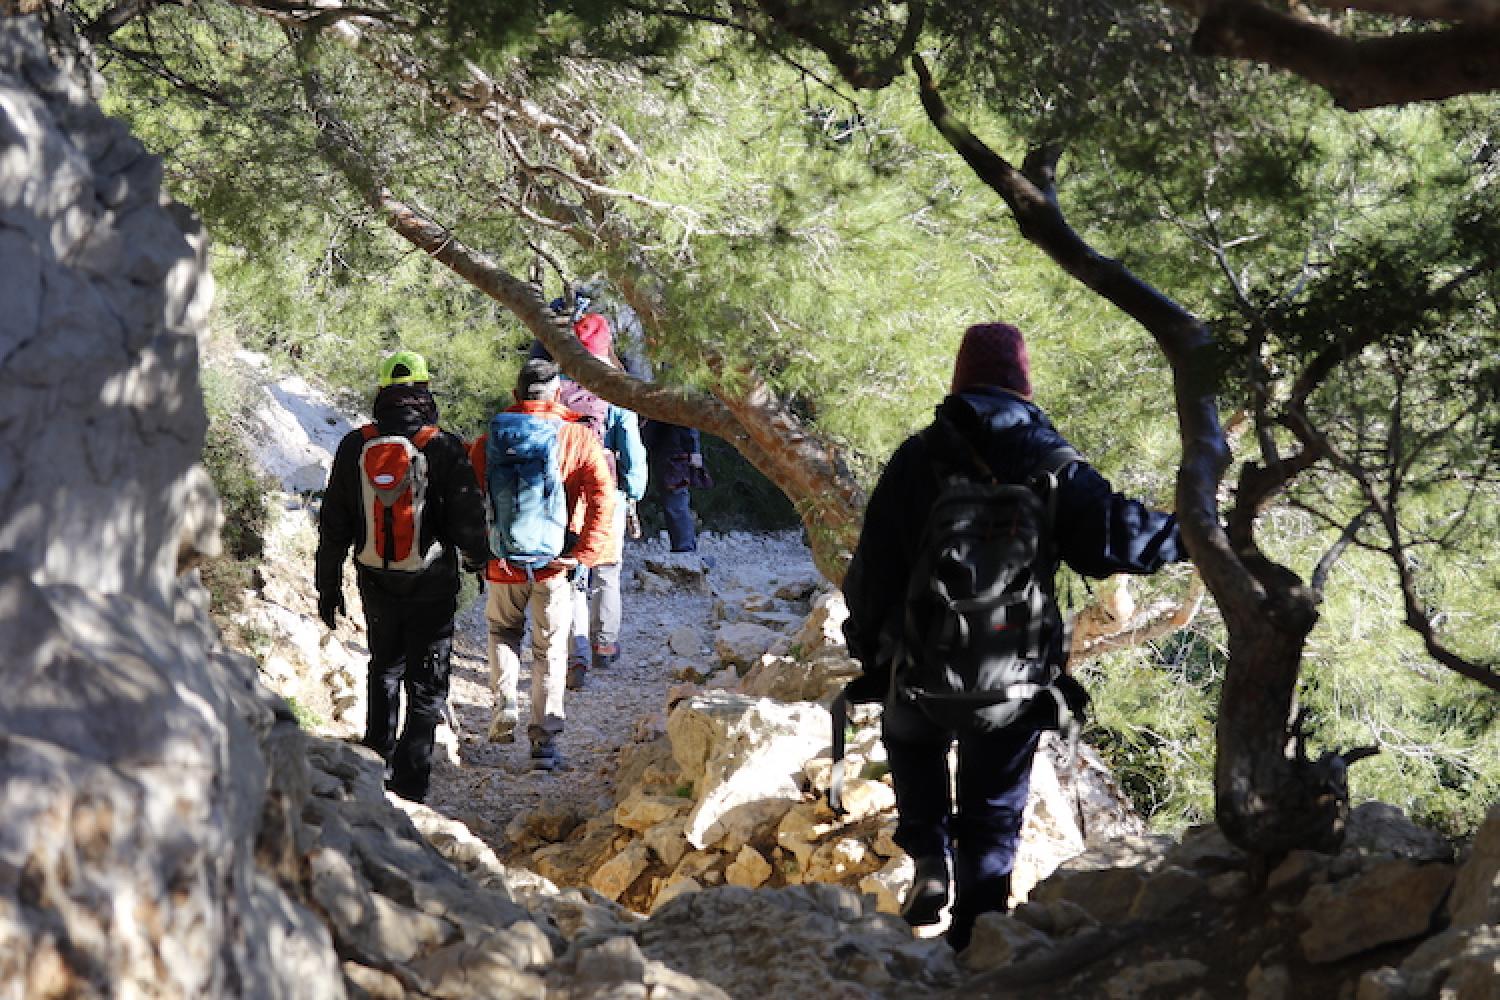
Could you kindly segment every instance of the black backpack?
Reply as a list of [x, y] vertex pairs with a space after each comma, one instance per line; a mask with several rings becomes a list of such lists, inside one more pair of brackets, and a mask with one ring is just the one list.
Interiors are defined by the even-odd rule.
[[939, 480], [939, 491], [924, 524], [907, 591], [902, 639], [892, 671], [893, 695], [913, 701], [938, 725], [957, 732], [992, 731], [1007, 727], [1026, 713], [1036, 696], [1060, 675], [1070, 639], [1054, 594], [1055, 550], [1053, 526], [1058, 472], [1080, 458], [1070, 446], [1049, 453], [1026, 482], [1008, 482], [995, 474], [981, 454], [953, 424], [941, 417], [923, 435]]
[[[1055, 598], [1054, 516], [1058, 473], [1081, 457], [1070, 446], [1054, 449], [1024, 482], [1009, 482], [998, 476], [958, 427], [942, 416], [922, 435], [940, 486], [923, 527], [907, 590], [904, 619], [891, 666], [887, 705], [899, 698], [913, 702], [939, 726], [958, 733], [1000, 730], [1024, 719], [1040, 728], [1065, 730], [1075, 742], [1088, 696], [1064, 671], [1071, 636]], [[835, 771], [829, 802], [839, 811], [848, 696], [842, 692], [832, 705]]]

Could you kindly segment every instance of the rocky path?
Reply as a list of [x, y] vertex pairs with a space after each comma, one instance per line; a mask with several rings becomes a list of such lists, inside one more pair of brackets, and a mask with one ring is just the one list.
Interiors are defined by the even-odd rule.
[[[659, 538], [627, 546], [620, 660], [609, 671], [591, 672], [586, 689], [566, 694], [567, 725], [560, 739], [565, 767], [550, 773], [531, 770], [525, 738], [508, 745], [488, 743], [485, 735], [491, 712], [482, 600], [462, 612], [459, 618], [450, 701], [458, 725], [455, 767], [453, 748], [435, 769], [428, 806], [466, 824], [504, 858], [510, 842], [504, 831], [511, 820], [542, 805], [571, 804], [585, 815], [613, 808], [613, 782], [619, 749], [660, 727], [668, 691], [678, 680], [671, 675], [683, 664], [710, 658], [715, 601], [774, 586], [777, 581], [814, 574], [809, 553], [794, 533], [704, 535], [700, 550], [716, 564], [706, 576], [707, 589], [679, 584], [659, 593], [640, 588], [636, 574], [646, 559], [667, 554]], [[667, 638], [687, 627], [698, 635], [698, 654], [681, 655], [668, 650]], [[530, 653], [522, 664], [520, 692], [523, 725], [529, 711]]]

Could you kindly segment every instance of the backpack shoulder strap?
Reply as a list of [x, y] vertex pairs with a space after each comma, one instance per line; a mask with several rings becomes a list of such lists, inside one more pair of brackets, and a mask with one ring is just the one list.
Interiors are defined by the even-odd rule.
[[940, 411], [932, 425], [922, 432], [922, 437], [927, 447], [930, 460], [940, 476], [950, 476], [964, 473], [992, 481], [997, 481], [994, 471], [970, 439], [957, 424]]
[[1082, 461], [1082, 457], [1075, 449], [1068, 445], [1062, 445], [1049, 452], [1038, 465], [1037, 473], [1055, 476], [1068, 466], [1076, 462]]
[[426, 425], [421, 428], [412, 436], [411, 440], [414, 446], [419, 450], [423, 449], [439, 434], [439, 428], [435, 425]]
[[369, 441], [381, 435], [377, 424], [373, 423], [369, 423], [361, 426], [360, 431], [364, 440]]

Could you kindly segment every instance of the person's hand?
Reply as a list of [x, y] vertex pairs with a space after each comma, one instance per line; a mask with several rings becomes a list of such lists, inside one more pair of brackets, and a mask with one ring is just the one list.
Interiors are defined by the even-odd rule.
[[347, 616], [344, 599], [341, 590], [335, 590], [327, 594], [319, 593], [317, 603], [319, 617], [331, 631], [337, 628], [337, 616]]
[[701, 453], [695, 452], [689, 455], [689, 465], [694, 468], [703, 468], [703, 458]]
[[571, 569], [576, 568], [579, 564], [576, 558], [569, 556], [558, 556], [552, 561], [551, 565], [565, 569]]

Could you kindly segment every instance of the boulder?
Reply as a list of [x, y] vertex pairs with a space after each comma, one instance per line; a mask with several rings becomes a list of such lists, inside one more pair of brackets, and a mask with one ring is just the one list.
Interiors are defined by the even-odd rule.
[[681, 657], [696, 657], [702, 650], [702, 640], [697, 630], [690, 626], [680, 626], [671, 630], [667, 639], [667, 645], [672, 654]]
[[1051, 942], [1047, 935], [1010, 915], [999, 913], [984, 913], [976, 920], [970, 945], [960, 956], [960, 964], [970, 971], [983, 972], [1032, 957], [1050, 947]]
[[675, 869], [689, 849], [684, 833], [686, 823], [679, 817], [675, 817], [650, 828], [644, 834], [643, 841], [667, 868]]
[[655, 826], [673, 818], [689, 809], [691, 802], [687, 799], [673, 795], [650, 794], [637, 788], [616, 806], [614, 817], [615, 824], [638, 833], [643, 833]]
[[687, 818], [685, 836], [694, 847], [702, 848], [723, 838], [727, 817], [735, 810], [768, 800], [800, 801], [801, 793], [799, 778], [804, 762], [827, 745], [830, 722], [827, 711], [814, 704], [787, 705], [723, 691], [707, 691], [680, 702], [668, 718], [668, 731], [674, 756], [685, 780], [695, 788], [696, 800]]
[[1121, 922], [1125, 919], [1136, 896], [1148, 876], [1162, 866], [1164, 856], [1174, 843], [1170, 838], [1158, 834], [1142, 837], [1127, 837], [1113, 843], [1096, 847], [1061, 864], [1048, 878], [1037, 885], [1030, 895], [1031, 899], [1044, 903], [1065, 900], [1081, 907], [1101, 923]]
[[1387, 943], [1411, 939], [1427, 932], [1442, 901], [1455, 879], [1452, 867], [1440, 864], [1422, 865], [1399, 859], [1378, 864], [1362, 875], [1335, 883], [1315, 886], [1305, 896], [1299, 911], [1308, 926], [1299, 939], [1304, 956], [1312, 963], [1330, 963]]
[[778, 638], [778, 632], [764, 626], [748, 623], [737, 622], [723, 625], [716, 630], [714, 637], [714, 650], [720, 661], [727, 667], [732, 667], [740, 676], [746, 674], [748, 670], [759, 662], [760, 658]]
[[1448, 911], [1453, 924], [1459, 927], [1467, 927], [1482, 924], [1500, 924], [1500, 803], [1490, 809], [1473, 842], [1467, 858], [1459, 868], [1453, 892], [1448, 905]]
[[879, 912], [893, 914], [899, 913], [904, 898], [914, 879], [915, 865], [905, 853], [888, 859], [882, 867], [860, 880], [859, 887], [861, 892], [873, 895]]
[[704, 593], [709, 589], [707, 578], [708, 568], [702, 558], [695, 552], [671, 552], [647, 556], [643, 561], [643, 570], [638, 570], [638, 578], [654, 577], [670, 586], [683, 587]]
[[1378, 801], [1363, 802], [1351, 810], [1345, 826], [1344, 847], [1358, 849], [1368, 854], [1392, 856], [1419, 862], [1452, 862], [1454, 854], [1451, 845], [1440, 834], [1416, 825], [1397, 807]]

